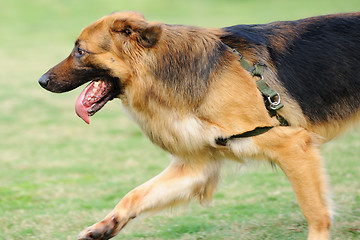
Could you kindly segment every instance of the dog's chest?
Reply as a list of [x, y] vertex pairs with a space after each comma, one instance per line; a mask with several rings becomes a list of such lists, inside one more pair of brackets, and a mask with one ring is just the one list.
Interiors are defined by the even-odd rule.
[[131, 108], [125, 106], [125, 108], [134, 121], [137, 123], [143, 132], [151, 141], [165, 150], [173, 154], [190, 154], [202, 149], [206, 143], [206, 139], [208, 138], [206, 129], [200, 120], [194, 116], [184, 116], [175, 111], [170, 111], [160, 110], [156, 112], [158, 114], [149, 114], [146, 112], [138, 112]]

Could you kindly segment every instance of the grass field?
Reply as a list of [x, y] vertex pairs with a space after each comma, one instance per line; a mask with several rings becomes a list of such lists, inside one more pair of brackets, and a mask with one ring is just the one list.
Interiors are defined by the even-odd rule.
[[[91, 125], [87, 126], [74, 113], [74, 101], [81, 90], [59, 95], [50, 93], [40, 88], [36, 80], [48, 69], [68, 55], [78, 34], [83, 27], [100, 17], [116, 10], [135, 10], [144, 13], [149, 20], [214, 27], [219, 27], [243, 23], [262, 23], [279, 20], [290, 20], [315, 15], [339, 12], [360, 11], [360, 0], [307, 0], [297, 1], [275, 0], [245, 0], [239, 1], [151, 0], [129, 1], [17, 0], [1, 2], [0, 17], [0, 216], [0, 240], [16, 240], [75, 239], [79, 231], [104, 217], [127, 192], [158, 173], [168, 165], [170, 157], [143, 137], [139, 130], [124, 114], [119, 101], [113, 101], [91, 119]], [[231, 164], [224, 171], [222, 180], [211, 207], [204, 208], [195, 203], [186, 208], [160, 214], [131, 226], [115, 239], [305, 239], [307, 232], [306, 222], [300, 211], [288, 182], [282, 172], [267, 166], [245, 167]], [[332, 185], [332, 193], [337, 212], [332, 230], [333, 239], [360, 239], [360, 129], [356, 128], [342, 137], [326, 145], [322, 148]]]

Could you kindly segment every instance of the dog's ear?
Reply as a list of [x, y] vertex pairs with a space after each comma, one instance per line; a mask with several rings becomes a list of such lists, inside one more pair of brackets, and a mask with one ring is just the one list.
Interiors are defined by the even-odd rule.
[[117, 33], [122, 34], [122, 35], [131, 39], [136, 39], [143, 47], [149, 48], [155, 46], [160, 38], [162, 31], [161, 25], [155, 25], [149, 26], [148, 22], [138, 19], [139, 20], [121, 19], [117, 19], [112, 23], [111, 31]]
[[142, 29], [139, 35], [140, 37], [140, 41], [143, 46], [149, 48], [155, 46], [158, 41], [160, 38], [162, 31], [162, 30], [161, 26], [157, 25], [153, 25], [155, 26], [146, 27], [145, 29]]

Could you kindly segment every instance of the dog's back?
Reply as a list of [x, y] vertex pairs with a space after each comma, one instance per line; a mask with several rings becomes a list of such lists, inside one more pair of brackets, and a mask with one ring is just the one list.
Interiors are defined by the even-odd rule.
[[286, 89], [285, 96], [294, 99], [301, 109], [309, 125], [315, 125], [329, 123], [356, 118], [360, 107], [360, 19], [360, 12], [352, 14], [342, 14], [316, 17], [295, 21], [270, 23], [265, 25], [239, 25], [223, 29], [228, 33], [222, 39], [225, 43], [241, 52], [248, 53], [252, 56], [262, 56], [254, 61], [264, 62], [276, 76], [277, 84]]

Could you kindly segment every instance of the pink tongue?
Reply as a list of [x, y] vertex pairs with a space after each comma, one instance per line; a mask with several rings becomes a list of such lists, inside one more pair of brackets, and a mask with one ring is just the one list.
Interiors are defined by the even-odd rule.
[[84, 89], [76, 101], [75, 108], [76, 114], [88, 124], [90, 123], [88, 114], [88, 110], [91, 109], [91, 106], [86, 106], [83, 104], [83, 100], [84, 100], [86, 94], [89, 87], [92, 86], [92, 83], [91, 83]]

